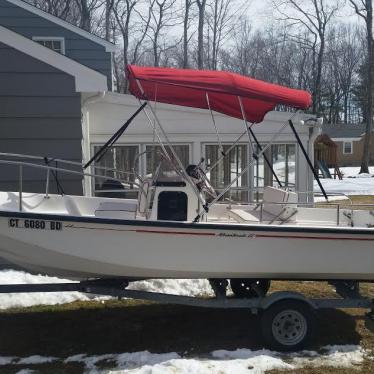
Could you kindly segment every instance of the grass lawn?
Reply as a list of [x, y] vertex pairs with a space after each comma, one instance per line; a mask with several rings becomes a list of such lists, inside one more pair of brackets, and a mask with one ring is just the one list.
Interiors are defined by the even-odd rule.
[[[97, 355], [111, 353], [133, 352], [147, 350], [154, 353], [175, 352], [188, 357], [200, 356], [218, 349], [234, 350], [238, 348], [245, 348], [256, 350], [263, 348], [259, 325], [259, 319], [245, 310], [221, 310], [169, 305], [129, 300], [77, 302], [56, 306], [41, 306], [0, 311], [0, 356], [10, 356], [25, 357], [33, 355], [52, 356], [64, 358], [77, 354]], [[337, 310], [321, 310], [317, 312], [319, 330], [312, 349], [318, 350], [321, 346], [339, 344], [359, 344], [364, 348], [374, 352], [374, 335], [365, 326], [364, 310], [352, 309], [347, 311]], [[50, 364], [36, 365], [10, 365], [0, 366], [0, 372], [5, 374], [14, 372], [24, 368], [36, 369], [43, 373], [81, 373], [84, 367], [79, 363], [69, 363], [55, 362]], [[298, 291], [312, 297], [333, 295], [332, 288], [326, 283], [300, 282], [273, 282], [271, 291], [284, 289]], [[312, 373], [352, 373], [352, 369], [320, 368], [306, 368], [294, 371], [301, 374]], [[374, 360], [368, 358], [357, 372], [364, 373], [374, 373]], [[365, 203], [374, 202], [374, 196], [369, 197], [352, 197], [354, 203]], [[364, 293], [373, 294], [374, 285], [361, 284]], [[282, 372], [277, 369], [273, 374]]]
[[[370, 195], [350, 195], [349, 199], [330, 201], [332, 202], [328, 203], [323, 202], [317, 203], [317, 206], [322, 207], [327, 207], [332, 204], [334, 208], [337, 204], [338, 204], [342, 206], [347, 207], [352, 205], [353, 208], [368, 209], [373, 210], [374, 208], [373, 206], [369, 207], [374, 204], [374, 196]], [[369, 205], [370, 206], [365, 206], [364, 204], [369, 204]], [[364, 205], [359, 207], [358, 205]]]

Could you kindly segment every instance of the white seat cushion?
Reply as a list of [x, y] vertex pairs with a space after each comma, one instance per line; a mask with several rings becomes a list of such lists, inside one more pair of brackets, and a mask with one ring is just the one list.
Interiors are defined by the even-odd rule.
[[279, 216], [279, 219], [284, 219], [290, 217], [297, 209], [298, 196], [297, 193], [268, 186], [264, 187], [263, 204], [263, 209], [264, 211], [277, 217]]

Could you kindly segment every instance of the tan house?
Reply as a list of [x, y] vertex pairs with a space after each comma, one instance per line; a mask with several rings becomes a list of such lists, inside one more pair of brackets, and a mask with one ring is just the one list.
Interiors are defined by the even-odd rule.
[[[354, 125], [348, 124], [323, 124], [322, 133], [327, 135], [337, 144], [337, 164], [340, 166], [360, 166], [363, 150], [364, 139], [365, 131], [365, 124]], [[370, 155], [369, 164], [374, 166], [374, 131], [372, 131], [370, 142]]]

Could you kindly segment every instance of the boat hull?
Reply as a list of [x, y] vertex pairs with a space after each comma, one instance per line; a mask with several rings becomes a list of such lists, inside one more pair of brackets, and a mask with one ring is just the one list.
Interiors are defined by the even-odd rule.
[[279, 279], [341, 279], [374, 280], [374, 229], [369, 229], [277, 226], [273, 225], [243, 225], [199, 223], [195, 224], [170, 222], [128, 221], [88, 217], [73, 217], [43, 214], [0, 212], [0, 256], [30, 271], [77, 279], [114, 277], [143, 278], [256, 278]]

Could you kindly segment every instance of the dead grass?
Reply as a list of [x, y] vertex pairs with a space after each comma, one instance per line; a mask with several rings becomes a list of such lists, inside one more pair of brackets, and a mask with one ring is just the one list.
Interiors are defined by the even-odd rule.
[[[78, 302], [57, 306], [42, 306], [4, 311], [0, 313], [0, 356], [9, 356], [26, 357], [32, 355], [53, 356], [64, 358], [77, 354], [99, 355], [109, 353], [133, 352], [147, 350], [157, 353], [175, 351], [184, 356], [204, 355], [214, 350], [221, 349], [233, 350], [239, 348], [257, 350], [263, 348], [258, 316], [253, 316], [246, 310], [219, 310], [161, 304], [128, 300], [111, 300], [104, 302]], [[316, 349], [329, 344], [359, 344], [369, 350], [374, 350], [374, 336], [364, 326], [364, 310], [354, 309], [347, 312], [339, 310], [322, 310], [317, 313], [319, 324], [319, 334], [311, 349]], [[305, 282], [274, 282], [271, 291], [284, 289], [302, 292], [310, 297], [333, 296], [332, 288], [325, 283]], [[81, 373], [84, 367], [78, 363], [64, 364], [60, 362], [43, 365], [10, 365], [1, 367], [1, 373], [13, 373], [16, 369], [29, 368], [39, 370], [43, 373]], [[374, 373], [374, 360], [367, 360], [359, 372]], [[322, 372], [321, 368], [305, 368], [296, 372], [301, 374]], [[350, 373], [352, 369], [348, 370], [322, 368], [325, 373]], [[373, 285], [364, 284], [365, 292], [373, 292]]]
[[324, 208], [328, 207], [335, 208], [337, 204], [338, 204], [343, 207], [349, 207], [363, 209], [368, 209], [373, 210], [374, 208], [373, 206], [365, 206], [365, 204], [367, 204], [374, 205], [374, 195], [351, 195], [348, 199], [332, 201], [329, 203], [322, 202], [315, 204], [319, 207], [324, 207]]

